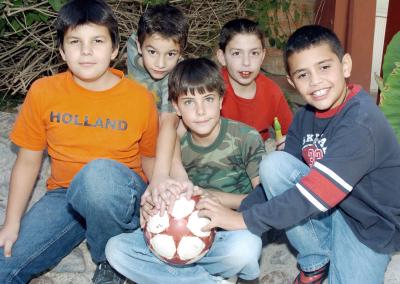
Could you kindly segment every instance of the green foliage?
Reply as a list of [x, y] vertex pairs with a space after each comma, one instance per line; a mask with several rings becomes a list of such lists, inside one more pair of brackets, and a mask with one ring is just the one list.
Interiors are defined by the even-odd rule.
[[302, 15], [299, 10], [299, 1], [285, 0], [258, 0], [248, 2], [247, 9], [247, 13], [252, 19], [256, 20], [264, 31], [270, 47], [275, 47], [279, 49], [282, 49], [286, 43], [288, 37], [301, 23], [304, 17], [310, 15]]
[[65, 3], [69, 1], [67, 0], [48, 0], [48, 2], [54, 10], [58, 12]]
[[[41, 9], [42, 4], [34, 0], [12, 0], [8, 1], [0, 1], [0, 9], [1, 13], [0, 18], [0, 36], [7, 36], [15, 34], [21, 36], [23, 31], [27, 29], [36, 23], [47, 23], [49, 19], [49, 15], [47, 13], [47, 9]], [[48, 2], [55, 12], [59, 11], [62, 5], [68, 1], [66, 0], [48, 0]]]
[[380, 103], [380, 107], [383, 112], [394, 129], [398, 140], [400, 143], [400, 73], [400, 32], [398, 32], [392, 39], [387, 47], [382, 68], [383, 72], [383, 79], [381, 79], [378, 85], [380, 86], [381, 94], [382, 99]]

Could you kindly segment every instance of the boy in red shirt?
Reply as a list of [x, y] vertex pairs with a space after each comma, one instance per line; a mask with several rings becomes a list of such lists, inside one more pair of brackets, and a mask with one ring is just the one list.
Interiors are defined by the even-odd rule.
[[[260, 72], [261, 65], [265, 56], [265, 37], [263, 33], [256, 23], [247, 19], [235, 19], [225, 24], [220, 32], [219, 49], [217, 53], [218, 60], [224, 67], [222, 71], [226, 86], [226, 90], [221, 112], [222, 116], [248, 124], [258, 130], [265, 141], [270, 137], [269, 129], [273, 126], [274, 117], [277, 117], [281, 124], [282, 128], [282, 132], [285, 136], [292, 120], [292, 113], [284, 96], [279, 86]], [[283, 148], [282, 144], [279, 149]]]

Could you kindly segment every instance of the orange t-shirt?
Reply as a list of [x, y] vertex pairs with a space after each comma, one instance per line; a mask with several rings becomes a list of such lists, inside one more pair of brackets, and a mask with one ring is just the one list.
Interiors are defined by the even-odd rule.
[[122, 79], [115, 86], [108, 90], [95, 92], [83, 88], [74, 82], [72, 75], [69, 71], [35, 81], [30, 89], [9, 138], [17, 145], [26, 149], [39, 151], [47, 148], [51, 161], [51, 174], [47, 182], [48, 189], [68, 187], [75, 174], [88, 162], [97, 158], [106, 158], [115, 160], [123, 163], [145, 179], [141, 164], [141, 155], [151, 157], [155, 156], [156, 141], [158, 132], [158, 115], [153, 97], [146, 89], [135, 82], [124, 77], [123, 72], [113, 69], [109, 70]]

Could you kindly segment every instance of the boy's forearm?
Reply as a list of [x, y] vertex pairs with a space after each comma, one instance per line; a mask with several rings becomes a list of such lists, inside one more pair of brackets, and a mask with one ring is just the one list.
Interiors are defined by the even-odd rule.
[[218, 191], [210, 189], [207, 189], [210, 193], [217, 197], [223, 206], [233, 209], [238, 209], [242, 201], [247, 195], [245, 194], [225, 193], [227, 192]]
[[180, 181], [184, 181], [189, 180], [187, 173], [182, 163], [181, 154], [181, 149], [180, 145], [179, 136], [176, 140], [173, 158], [171, 168], [170, 174], [172, 178], [174, 178]]
[[155, 159], [154, 157], [150, 157], [144, 156], [142, 154], [141, 158], [142, 168], [145, 175], [148, 179], [149, 180], [151, 180], [152, 179], [154, 167]]
[[176, 134], [176, 129], [179, 122], [179, 118], [173, 113], [162, 113], [160, 117], [160, 129], [157, 141], [156, 156], [154, 166], [153, 175], [153, 179], [169, 177], [170, 172], [177, 135]]
[[20, 149], [18, 156], [13, 168], [10, 181], [10, 187], [7, 208], [6, 213], [5, 226], [13, 226], [17, 230], [19, 230], [20, 221], [25, 211], [38, 175], [42, 161], [43, 151], [32, 151], [24, 149]]

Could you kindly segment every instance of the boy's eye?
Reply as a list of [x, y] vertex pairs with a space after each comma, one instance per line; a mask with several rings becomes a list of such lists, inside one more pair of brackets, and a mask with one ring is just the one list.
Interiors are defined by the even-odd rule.
[[156, 53], [156, 51], [152, 49], [148, 49], [147, 52], [151, 55], [157, 54]]
[[321, 68], [322, 70], [326, 70], [330, 68], [332, 66], [328, 65], [322, 65]]
[[184, 100], [183, 103], [183, 105], [190, 105], [192, 102], [192, 100]]
[[103, 40], [101, 39], [95, 39], [94, 42], [97, 43], [103, 43]]
[[259, 56], [260, 54], [260, 52], [258, 51], [253, 51], [252, 54], [254, 56]]
[[298, 79], [303, 79], [307, 77], [307, 73], [305, 72], [303, 73], [298, 73], [297, 78]]
[[214, 97], [210, 96], [208, 97], [207, 97], [204, 99], [208, 102], [213, 102], [214, 101]]
[[69, 40], [68, 43], [71, 44], [75, 44], [79, 43], [79, 40], [75, 39], [71, 39], [73, 40]]
[[169, 52], [168, 55], [168, 57], [174, 57], [178, 54], [175, 52]]
[[233, 56], [239, 56], [240, 54], [240, 52], [238, 51], [234, 51], [230, 54]]

